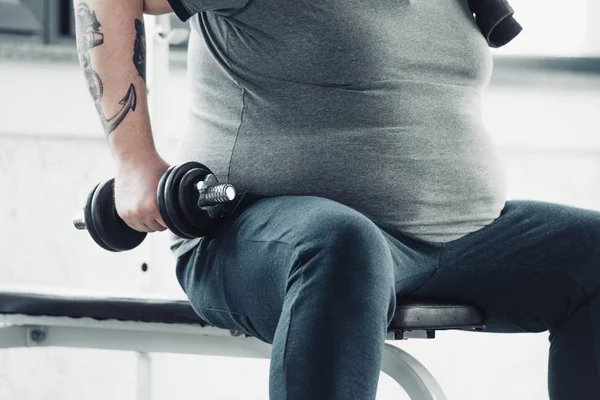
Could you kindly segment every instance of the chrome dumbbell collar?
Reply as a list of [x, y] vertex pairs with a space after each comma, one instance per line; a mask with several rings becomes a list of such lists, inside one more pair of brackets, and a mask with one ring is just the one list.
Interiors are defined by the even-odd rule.
[[211, 218], [215, 218], [221, 215], [223, 211], [222, 203], [227, 203], [235, 199], [236, 193], [235, 188], [230, 184], [219, 184], [215, 174], [207, 174], [205, 178], [196, 185], [199, 193], [197, 206], [208, 213]]

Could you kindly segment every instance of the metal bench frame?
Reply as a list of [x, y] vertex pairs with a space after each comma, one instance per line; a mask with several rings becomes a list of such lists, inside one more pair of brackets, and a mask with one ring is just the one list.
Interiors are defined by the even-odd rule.
[[[270, 359], [271, 346], [257, 339], [226, 330], [209, 326], [203, 327], [191, 324], [170, 324], [109, 320], [100, 321], [89, 318], [34, 316], [19, 314], [0, 314], [0, 348], [49, 347], [64, 347], [138, 351], [139, 359], [136, 389], [137, 393], [136, 400], [151, 400], [151, 371], [148, 353], [157, 352]], [[438, 383], [430, 372], [416, 359], [406, 352], [386, 342], [381, 370], [399, 384], [412, 400], [443, 400], [447, 399]], [[408, 331], [403, 333], [403, 337], [431, 337], [431, 331]], [[389, 337], [392, 341], [396, 335], [390, 333]]]

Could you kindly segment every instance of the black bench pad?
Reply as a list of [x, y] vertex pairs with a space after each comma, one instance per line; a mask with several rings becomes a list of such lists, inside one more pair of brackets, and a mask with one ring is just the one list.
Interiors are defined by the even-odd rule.
[[[33, 291], [0, 289], [0, 314], [23, 314], [33, 316], [45, 316], [79, 318], [91, 318], [97, 320], [115, 320], [141, 322], [197, 324], [202, 326], [209, 325], [200, 319], [187, 300], [156, 298], [134, 298], [87, 294], [59, 290]], [[401, 299], [397, 305], [397, 310], [388, 331], [396, 331], [422, 329], [456, 329], [481, 326], [484, 324], [482, 314], [473, 306], [448, 302], [439, 302], [416, 300], [406, 301]]]
[[78, 292], [61, 290], [51, 291], [26, 291], [0, 290], [0, 314], [23, 314], [33, 316], [72, 317], [73, 318], [91, 318], [97, 320], [107, 320], [111, 319], [123, 321], [167, 323], [178, 323], [207, 325], [195, 312], [187, 300], [159, 298], [144, 298], [120, 297], [113, 295], [85, 294]]

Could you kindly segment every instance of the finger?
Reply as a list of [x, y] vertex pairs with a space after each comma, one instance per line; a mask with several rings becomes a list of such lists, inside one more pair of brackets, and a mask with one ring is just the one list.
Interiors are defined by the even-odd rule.
[[134, 221], [123, 219], [123, 220], [128, 227], [132, 229], [137, 231], [141, 231], [142, 227], [135, 221]]
[[135, 230], [139, 232], [147, 232], [145, 233], [151, 232], [151, 230], [149, 226], [142, 221], [138, 220], [134, 221], [130, 222], [132, 223], [128, 223], [129, 226]]
[[163, 231], [166, 229], [155, 220], [148, 220], [150, 221], [146, 221], [146, 225], [150, 228], [151, 228], [153, 232], [156, 231]]
[[160, 215], [156, 220], [163, 228], [163, 230], [169, 229], [168, 228], [166, 224]]
[[142, 224], [141, 224], [144, 230], [142, 231], [145, 232], [150, 233], [154, 231], [152, 228], [151, 223], [150, 225], [147, 221], [143, 221]]

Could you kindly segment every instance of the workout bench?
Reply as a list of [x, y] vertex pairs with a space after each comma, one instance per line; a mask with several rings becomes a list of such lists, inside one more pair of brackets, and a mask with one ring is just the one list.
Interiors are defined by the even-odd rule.
[[[137, 351], [141, 354], [142, 373], [138, 375], [138, 400], [150, 399], [149, 384], [149, 368], [144, 372], [143, 362], [148, 362], [147, 352], [160, 352], [259, 358], [270, 359], [270, 345], [236, 331], [230, 331], [210, 326], [199, 318], [186, 300], [159, 298], [134, 298], [86, 294], [69, 291], [52, 291], [13, 289], [0, 289], [0, 348], [53, 346]], [[485, 330], [483, 314], [474, 306], [450, 302], [439, 302], [424, 300], [412, 301], [398, 300], [397, 309], [388, 331], [388, 340], [415, 338], [434, 338], [436, 330], [458, 329], [463, 330]], [[413, 400], [446, 400], [444, 393], [435, 379], [425, 367], [405, 351], [386, 343], [381, 370], [395, 380]]]

